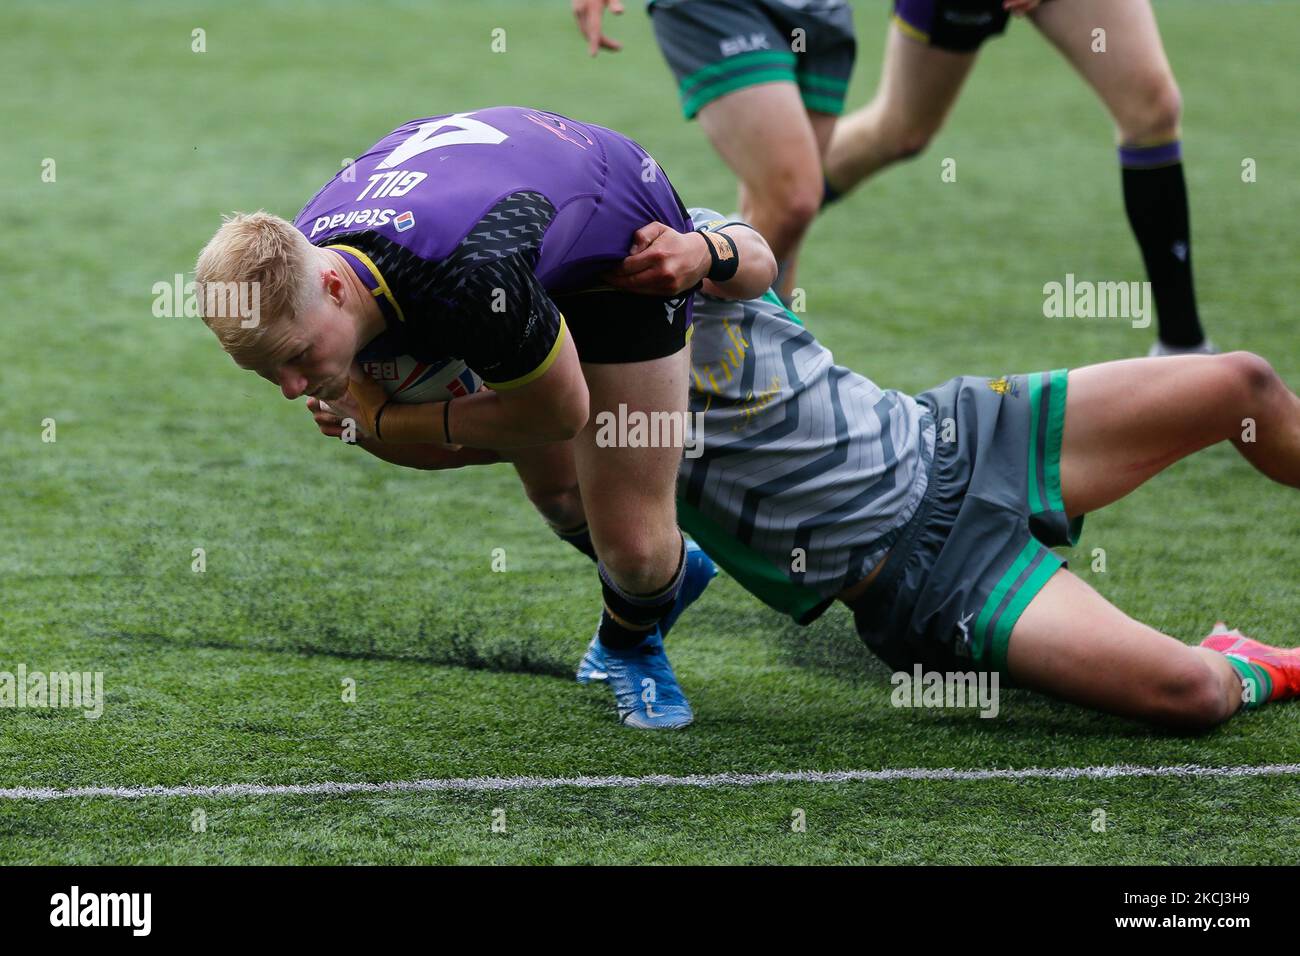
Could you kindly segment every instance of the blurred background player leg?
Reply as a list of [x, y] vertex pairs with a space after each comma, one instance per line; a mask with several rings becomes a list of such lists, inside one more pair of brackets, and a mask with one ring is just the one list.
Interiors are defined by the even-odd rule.
[[824, 188], [823, 159], [846, 92], [856, 51], [851, 8], [838, 0], [793, 4], [770, 0], [693, 0], [685, 3], [655, 2], [650, 9], [658, 43], [679, 84], [684, 114], [689, 119], [697, 117], [715, 149], [738, 177], [741, 216], [766, 238], [780, 266], [776, 291], [788, 301], [794, 285], [794, 269], [799, 247], [822, 202]]
[[826, 157], [826, 201], [831, 201], [845, 194], [879, 170], [923, 151], [947, 118], [976, 59], [976, 49], [956, 51], [932, 45], [929, 35], [896, 14], [888, 30], [882, 73], [876, 93], [868, 105], [841, 118], [834, 131]]
[[1156, 305], [1159, 336], [1151, 355], [1214, 351], [1201, 328], [1194, 291], [1187, 192], [1181, 157], [1180, 131], [1181, 97], [1164, 50], [1150, 0], [1055, 0], [1043, 4], [1030, 15], [1035, 26], [1053, 43], [1098, 95], [1116, 123], [1125, 209], [1144, 260]]
[[775, 82], [739, 90], [703, 106], [698, 117], [713, 146], [740, 179], [739, 197], [741, 217], [756, 228], [768, 241], [781, 267], [776, 290], [787, 303], [795, 283], [794, 266], [800, 245], [821, 204], [823, 191], [822, 155], [830, 140], [836, 116], [806, 112], [794, 82]]

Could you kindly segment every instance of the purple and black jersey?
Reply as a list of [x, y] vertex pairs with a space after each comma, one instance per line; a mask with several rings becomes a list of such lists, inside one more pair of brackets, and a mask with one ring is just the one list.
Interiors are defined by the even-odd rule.
[[366, 352], [412, 355], [423, 360], [461, 358], [495, 389], [514, 387], [540, 377], [558, 354], [566, 324], [551, 298], [599, 286], [598, 275], [627, 256], [634, 231], [655, 220], [687, 232], [691, 222], [667, 177], [638, 144], [616, 132], [542, 111], [516, 107], [498, 107], [411, 121], [387, 135], [325, 185], [297, 216], [294, 224], [314, 245], [337, 249], [376, 296], [389, 328]]

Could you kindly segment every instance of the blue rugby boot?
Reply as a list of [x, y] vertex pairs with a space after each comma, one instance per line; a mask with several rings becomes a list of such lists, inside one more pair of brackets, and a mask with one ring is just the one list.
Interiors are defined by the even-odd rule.
[[679, 729], [693, 722], [693, 713], [678, 683], [665, 651], [661, 632], [656, 628], [648, 637], [635, 647], [627, 649], [604, 648], [603, 662], [608, 682], [614, 693], [619, 719], [622, 724], [643, 729]]
[[576, 677], [577, 683], [586, 684], [593, 682], [604, 682], [608, 677], [605, 667], [604, 650], [599, 641], [599, 633], [592, 639], [577, 668]]

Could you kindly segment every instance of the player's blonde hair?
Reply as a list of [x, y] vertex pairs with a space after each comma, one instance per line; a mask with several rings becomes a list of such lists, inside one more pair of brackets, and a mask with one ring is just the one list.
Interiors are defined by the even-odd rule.
[[318, 251], [292, 224], [279, 216], [260, 210], [254, 213], [236, 213], [223, 217], [223, 223], [199, 254], [195, 269], [196, 294], [200, 315], [232, 358], [255, 360], [275, 348], [284, 337], [287, 323], [315, 303], [322, 293], [314, 269]]

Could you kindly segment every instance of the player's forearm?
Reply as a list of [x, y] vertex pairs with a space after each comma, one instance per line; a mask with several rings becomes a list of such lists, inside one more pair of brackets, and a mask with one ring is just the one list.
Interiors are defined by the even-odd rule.
[[738, 266], [735, 275], [724, 281], [706, 279], [702, 291], [706, 294], [725, 299], [747, 299], [762, 296], [776, 280], [777, 264], [768, 244], [757, 230], [741, 225], [735, 225], [716, 231], [731, 238], [737, 249]]
[[586, 421], [579, 421], [562, 407], [555, 407], [542, 396], [536, 396], [536, 401], [503, 398], [497, 391], [485, 389], [474, 394], [445, 402], [414, 405], [388, 405], [379, 422], [379, 439], [384, 445], [435, 444], [451, 444], [483, 449], [506, 449], [530, 447], [573, 438]]
[[455, 469], [473, 465], [493, 464], [505, 460], [499, 453], [491, 449], [469, 448], [455, 449], [436, 444], [400, 444], [379, 442], [372, 439], [359, 439], [357, 444], [372, 455], [392, 464], [422, 470], [440, 470]]
[[449, 417], [451, 440], [456, 443], [476, 447], [488, 447], [506, 450], [567, 441], [575, 437], [585, 423], [587, 398], [583, 387], [580, 404], [575, 400], [569, 400], [555, 388], [539, 389], [530, 387], [528, 395], [486, 390], [453, 401]]

